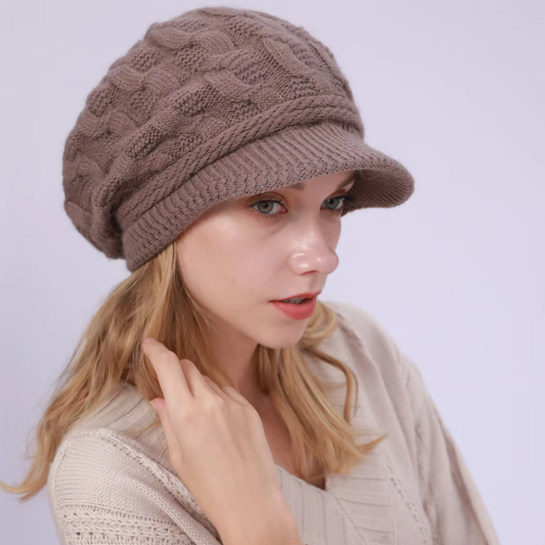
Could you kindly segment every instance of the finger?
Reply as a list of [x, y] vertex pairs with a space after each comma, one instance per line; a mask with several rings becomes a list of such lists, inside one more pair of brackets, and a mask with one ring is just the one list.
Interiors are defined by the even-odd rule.
[[222, 388], [222, 389], [236, 401], [244, 405], [251, 405], [247, 399], [234, 388], [230, 386], [226, 386]]
[[230, 399], [235, 401], [240, 404], [248, 404], [248, 402], [237, 390], [230, 386], [225, 386], [220, 388], [217, 384], [208, 377], [203, 374], [203, 377], [207, 382], [212, 389], [216, 393], [225, 399]]
[[161, 343], [152, 338], [148, 342], [142, 344], [142, 349], [144, 353], [149, 359], [157, 375], [164, 397], [164, 401], [169, 405], [174, 400], [184, 403], [189, 403], [193, 397], [180, 364], [180, 361], [175, 353], [169, 350]]
[[184, 360], [179, 360], [183, 370], [188, 385], [194, 397], [213, 394], [213, 392], [204, 379], [204, 377], [195, 364], [191, 360], [183, 359]]
[[214, 393], [215, 393], [222, 398], [226, 400], [232, 399], [229, 395], [207, 376], [203, 375], [203, 378]]
[[170, 457], [171, 457], [171, 463], [175, 457], [180, 457], [181, 453], [179, 445], [169, 420], [165, 400], [160, 398], [155, 398], [153, 401], [153, 405], [154, 409], [158, 415], [164, 432]]

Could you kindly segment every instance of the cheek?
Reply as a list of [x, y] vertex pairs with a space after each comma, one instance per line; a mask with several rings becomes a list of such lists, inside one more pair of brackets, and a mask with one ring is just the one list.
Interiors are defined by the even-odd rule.
[[199, 300], [213, 306], [229, 303], [239, 307], [274, 295], [274, 288], [267, 291], [264, 286], [270, 285], [270, 279], [275, 263], [273, 253], [267, 250], [263, 240], [251, 236], [247, 229], [241, 230], [223, 222], [215, 228], [192, 233], [179, 248], [179, 258], [182, 275], [187, 286]]
[[235, 299], [241, 304], [251, 303], [267, 297], [266, 286], [271, 284], [270, 279], [275, 266], [274, 258], [262, 242], [253, 241], [251, 237], [246, 236], [239, 241], [233, 241], [229, 244], [222, 246], [221, 254], [218, 254], [219, 259], [217, 271], [221, 271], [218, 283]]

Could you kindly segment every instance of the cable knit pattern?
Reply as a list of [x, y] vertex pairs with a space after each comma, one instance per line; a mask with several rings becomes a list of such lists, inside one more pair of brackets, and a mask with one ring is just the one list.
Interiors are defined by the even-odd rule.
[[[460, 453], [426, 389], [421, 370], [400, 351], [392, 338], [374, 317], [359, 308], [345, 302], [324, 302], [337, 312], [339, 329], [320, 347], [345, 363], [355, 372], [359, 387], [358, 404], [353, 408], [353, 427], [389, 434], [386, 439], [348, 475], [333, 474], [326, 477], [325, 490], [315, 487], [276, 465], [277, 476], [287, 504], [295, 516], [304, 545], [499, 545], [499, 541], [484, 504]], [[52, 464], [48, 482], [49, 498], [61, 542], [70, 545], [138, 544], [217, 545], [222, 539], [183, 482], [178, 478], [169, 462], [166, 441], [161, 427], [141, 432], [156, 418], [154, 413], [133, 385], [123, 385], [109, 401], [73, 429], [64, 437]], [[309, 356], [306, 363], [323, 383], [344, 383], [343, 372]], [[342, 416], [346, 387], [327, 391], [332, 407]]]
[[334, 172], [357, 170], [361, 182], [352, 189], [354, 200], [346, 203], [344, 213], [364, 207], [391, 207], [404, 203], [414, 191], [414, 181], [405, 166], [364, 142], [364, 127], [351, 90], [331, 51], [302, 27], [263, 12], [222, 7], [194, 9], [168, 21], [152, 24], [141, 39], [116, 61], [87, 97], [85, 107], [67, 138], [63, 155], [64, 208], [79, 232], [109, 258], [125, 258], [131, 272], [156, 255], [206, 210], [225, 199], [236, 199]]

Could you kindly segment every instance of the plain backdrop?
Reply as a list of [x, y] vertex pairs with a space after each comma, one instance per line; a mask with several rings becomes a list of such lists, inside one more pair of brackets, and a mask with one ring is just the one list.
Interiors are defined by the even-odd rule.
[[[265, 11], [301, 25], [331, 48], [351, 85], [365, 125], [367, 142], [402, 162], [416, 179], [415, 194], [399, 208], [358, 211], [345, 217], [338, 250], [340, 265], [327, 281], [321, 300], [346, 300], [372, 313], [422, 370], [429, 390], [464, 455], [503, 544], [543, 543], [545, 374], [544, 341], [545, 129], [545, 3], [536, 0], [484, 1], [318, 1], [176, 2], [172, 1], [98, 0], [91, 2], [3, 0], [1, 5], [0, 334], [0, 480], [19, 483], [29, 466], [25, 451], [29, 437], [78, 338], [108, 292], [129, 274], [124, 261], [107, 259], [78, 234], [63, 209], [61, 161], [64, 142], [91, 89], [96, 86], [112, 62], [126, 52], [153, 22], [164, 21], [195, 7], [221, 5]], [[59, 544], [45, 490], [24, 504], [14, 496], [0, 492], [0, 542], [12, 545]]]

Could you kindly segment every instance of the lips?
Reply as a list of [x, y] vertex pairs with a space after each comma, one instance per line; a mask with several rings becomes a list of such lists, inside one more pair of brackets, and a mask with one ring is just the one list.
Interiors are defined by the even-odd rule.
[[275, 307], [289, 317], [296, 320], [304, 320], [310, 318], [314, 312], [316, 305], [316, 296], [311, 298], [308, 298], [299, 304], [275, 301], [271, 301], [271, 305]]
[[272, 300], [275, 301], [283, 301], [288, 299], [301, 298], [307, 299], [310, 298], [314, 297], [320, 294], [321, 292], [322, 291], [318, 291], [316, 292], [309, 292], [296, 295], [294, 295], [288, 296], [278, 300]]

